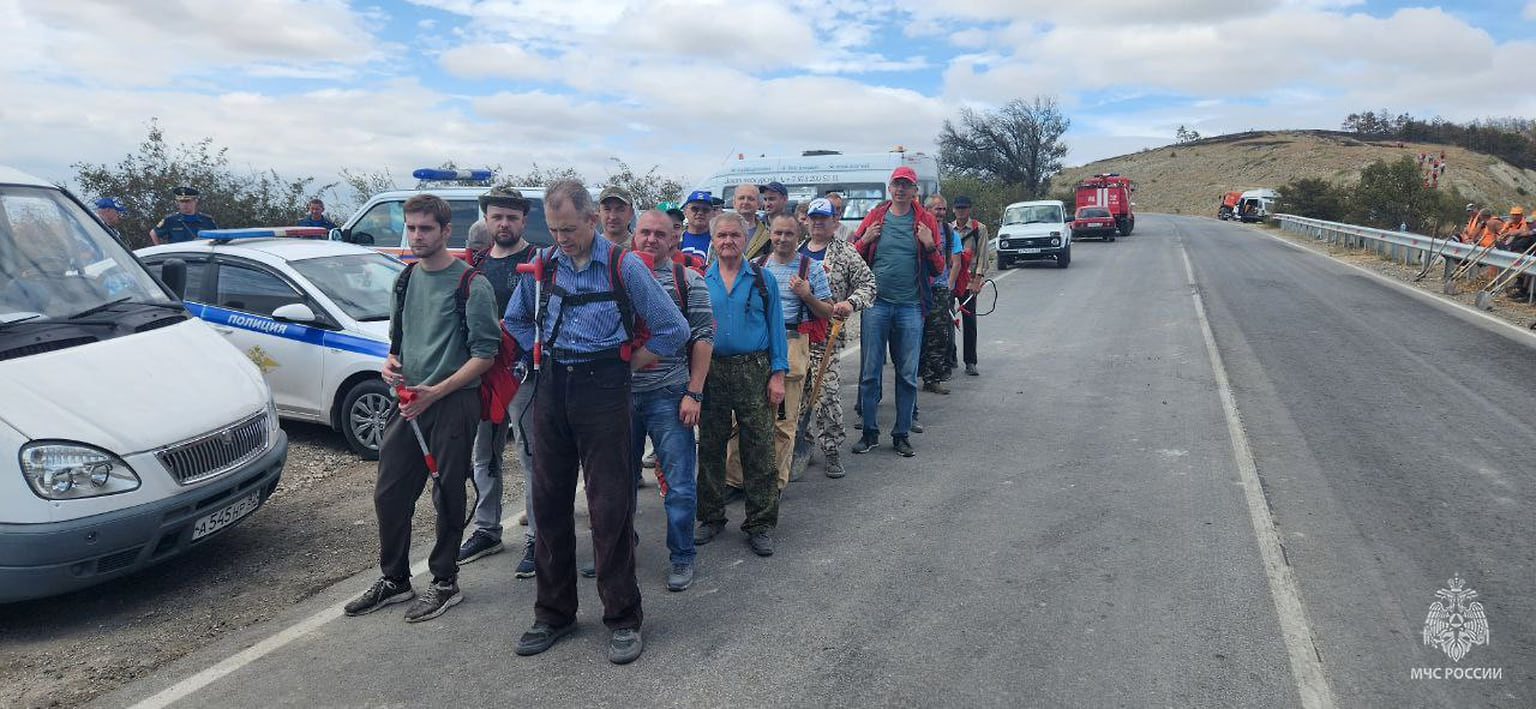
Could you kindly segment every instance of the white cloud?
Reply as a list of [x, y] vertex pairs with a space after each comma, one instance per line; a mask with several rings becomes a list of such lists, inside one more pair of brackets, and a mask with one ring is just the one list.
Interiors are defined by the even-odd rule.
[[1525, 7], [1522, 14], [1523, 18], [1529, 20], [1536, 20], [1536, 1], [1528, 3]]
[[9, 70], [67, 77], [90, 84], [149, 86], [169, 85], [186, 76], [206, 74], [254, 62], [261, 66], [299, 67], [312, 71], [331, 65], [357, 65], [376, 58], [366, 18], [348, 8], [342, 0], [245, 0], [237, 4], [179, 0], [126, 2], [110, 0], [77, 0], [70, 2], [17, 2], [0, 15], [0, 32], [9, 40], [0, 49], [0, 62]]
[[460, 45], [444, 52], [439, 56], [439, 64], [447, 71], [459, 77], [483, 78], [532, 79], [552, 72], [552, 62], [513, 43]]

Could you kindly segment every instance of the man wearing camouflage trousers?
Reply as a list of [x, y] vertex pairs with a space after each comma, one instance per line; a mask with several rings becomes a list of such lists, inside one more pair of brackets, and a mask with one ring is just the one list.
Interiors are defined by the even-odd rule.
[[773, 444], [775, 410], [784, 399], [787, 362], [787, 339], [777, 283], [767, 269], [754, 268], [743, 256], [748, 237], [745, 222], [738, 213], [725, 213], [711, 221], [711, 246], [717, 258], [704, 275], [715, 317], [715, 342], [700, 416], [696, 545], [708, 544], [724, 529], [727, 520], [724, 500], [727, 444], [732, 435], [733, 414], [742, 462], [746, 518], [742, 525], [753, 553], [765, 557], [774, 554], [773, 531], [777, 526], [780, 494]]
[[[839, 222], [833, 204], [824, 197], [810, 201], [807, 213], [810, 224], [809, 239], [799, 248], [801, 253], [819, 262], [826, 272], [832, 293], [834, 318], [844, 319], [872, 304], [876, 293], [874, 276], [868, 265], [849, 241], [838, 237]], [[810, 423], [810, 432], [826, 459], [825, 474], [833, 479], [843, 477], [845, 472], [839, 456], [847, 437], [840, 394], [839, 356], [846, 341], [846, 328], [834, 342], [813, 342], [810, 346], [810, 373], [805, 384], [810, 388], [830, 345], [833, 360], [826, 372], [818, 399], [810, 404], [816, 407]]]
[[949, 379], [953, 369], [949, 354], [953, 347], [954, 331], [951, 313], [953, 302], [954, 276], [959, 273], [960, 243], [947, 219], [947, 204], [944, 196], [935, 194], [928, 198], [925, 205], [934, 215], [941, 228], [939, 248], [944, 257], [944, 270], [932, 279], [933, 304], [925, 317], [918, 374], [923, 381], [923, 391], [945, 395], [951, 391], [942, 383]]

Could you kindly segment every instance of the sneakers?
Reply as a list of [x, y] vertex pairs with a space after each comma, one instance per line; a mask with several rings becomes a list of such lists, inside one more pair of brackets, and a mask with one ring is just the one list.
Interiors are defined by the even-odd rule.
[[745, 494], [743, 488], [727, 485], [725, 493], [723, 497], [723, 504], [732, 504], [745, 499]]
[[825, 475], [830, 478], [841, 478], [845, 476], [845, 470], [840, 461], [839, 455], [835, 452], [828, 454], [826, 458], [825, 471]]
[[701, 522], [695, 532], [694, 537], [694, 543], [697, 545], [707, 544], [715, 538], [725, 527], [725, 522]]
[[864, 434], [853, 446], [851, 451], [855, 454], [865, 454], [878, 445], [878, 438]]
[[408, 580], [403, 582], [397, 582], [381, 577], [363, 594], [344, 606], [345, 615], [358, 616], [370, 613], [386, 606], [413, 600], [415, 594]]
[[656, 455], [654, 450], [645, 454], [642, 459], [642, 467], [648, 469], [656, 468]]
[[965, 374], [969, 376], [979, 376], [979, 373], [975, 364], [965, 364]]
[[500, 540], [482, 531], [475, 531], [462, 545], [459, 551], [458, 558], [458, 564], [467, 564], [484, 557], [504, 551], [504, 545]]
[[609, 652], [609, 659], [612, 663], [621, 665], [631, 663], [640, 656], [643, 650], [644, 642], [639, 630], [626, 628], [613, 631], [610, 639]]
[[578, 567], [578, 572], [582, 577], [589, 578], [595, 578], [596, 574], [595, 562], [591, 561], [587, 561], [579, 564]]
[[667, 579], [667, 590], [674, 592], [686, 591], [691, 585], [694, 577], [694, 565], [690, 563], [673, 563]]
[[919, 434], [924, 433], [925, 430], [921, 423], [917, 419], [914, 415], [910, 428], [911, 433], [915, 433]]
[[534, 556], [535, 552], [534, 543], [531, 539], [525, 542], [523, 557], [515, 568], [515, 578], [533, 578], [536, 574], [536, 568]]
[[573, 621], [563, 626], [554, 627], [542, 622], [536, 622], [530, 629], [521, 636], [515, 648], [516, 655], [529, 656], [539, 654], [548, 650], [560, 639], [572, 633], [576, 628], [576, 623]]
[[933, 380], [935, 381], [925, 382], [922, 388], [923, 391], [944, 395], [949, 395], [952, 391], [939, 380]]
[[434, 581], [417, 599], [410, 607], [405, 614], [405, 621], [414, 623], [433, 619], [443, 614], [446, 610], [462, 601], [463, 597], [456, 583], [451, 581], [445, 583]]
[[915, 451], [912, 447], [907, 437], [893, 437], [892, 442], [893, 449], [900, 455], [909, 458], [915, 456]]
[[757, 532], [750, 535], [748, 539], [748, 544], [753, 552], [761, 557], [765, 557], [772, 556], [774, 552], [774, 541], [771, 535], [767, 532]]

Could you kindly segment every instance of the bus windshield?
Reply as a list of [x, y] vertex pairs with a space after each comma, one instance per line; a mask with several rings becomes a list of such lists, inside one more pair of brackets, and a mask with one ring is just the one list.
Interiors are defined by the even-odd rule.
[[841, 216], [842, 220], [862, 220], [868, 212], [885, 200], [885, 189], [883, 185], [857, 185], [844, 187], [842, 190], [845, 200], [844, 210]]

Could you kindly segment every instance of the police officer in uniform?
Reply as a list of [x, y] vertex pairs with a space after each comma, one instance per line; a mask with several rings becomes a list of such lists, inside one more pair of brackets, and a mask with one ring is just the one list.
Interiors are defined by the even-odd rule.
[[179, 211], [163, 218], [150, 232], [151, 240], [155, 244], [173, 243], [193, 240], [201, 230], [218, 228], [212, 218], [198, 211], [198, 190], [188, 186], [179, 186], [172, 191]]

